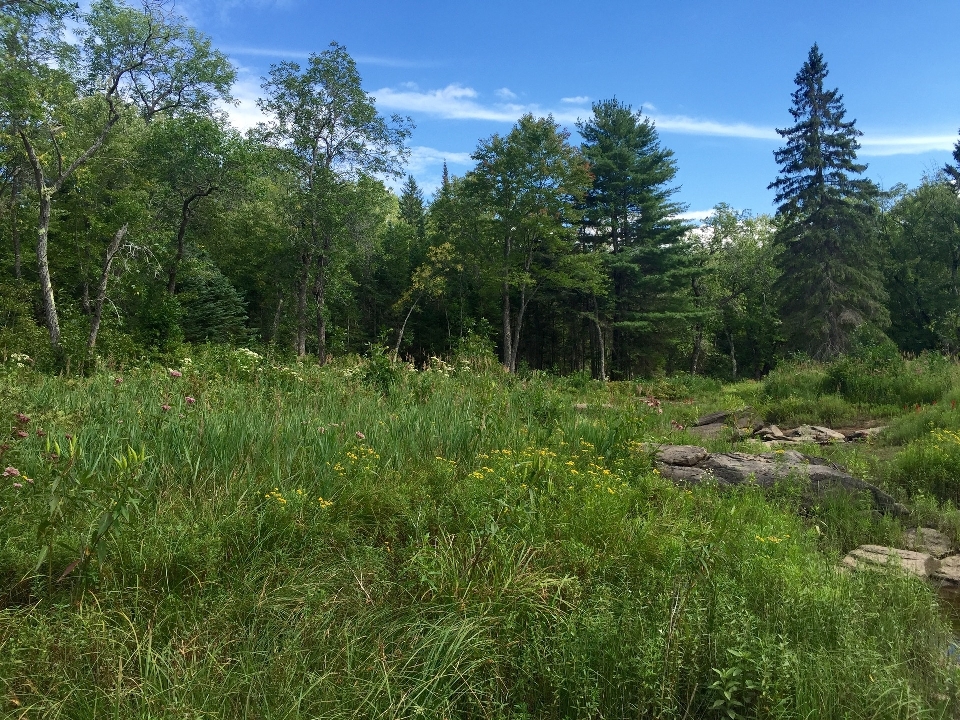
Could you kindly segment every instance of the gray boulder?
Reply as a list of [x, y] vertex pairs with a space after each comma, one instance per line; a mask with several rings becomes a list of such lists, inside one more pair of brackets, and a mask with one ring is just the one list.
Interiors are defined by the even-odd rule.
[[808, 494], [814, 497], [835, 489], [855, 493], [867, 493], [879, 510], [905, 516], [907, 509], [877, 487], [850, 475], [828, 460], [792, 451], [782, 451], [752, 455], [738, 452], [712, 453], [701, 447], [688, 445], [667, 445], [655, 449], [654, 463], [663, 476], [684, 484], [695, 484], [711, 479], [722, 485], [736, 485], [748, 482], [767, 487], [789, 477], [797, 477], [808, 482]]

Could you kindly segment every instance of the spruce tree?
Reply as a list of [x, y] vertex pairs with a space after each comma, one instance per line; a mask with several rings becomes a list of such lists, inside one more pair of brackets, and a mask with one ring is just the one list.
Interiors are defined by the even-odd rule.
[[958, 190], [960, 190], [960, 140], [958, 140], [953, 151], [954, 165], [947, 163], [944, 168], [944, 170], [951, 179]]
[[865, 322], [886, 326], [885, 292], [879, 267], [876, 220], [878, 189], [869, 179], [857, 178], [867, 167], [856, 162], [860, 133], [853, 120], [847, 121], [842, 95], [823, 86], [829, 70], [816, 43], [795, 79], [797, 90], [792, 94], [794, 126], [776, 131], [785, 139], [785, 145], [774, 153], [782, 172], [768, 187], [776, 190], [777, 215], [782, 224], [776, 239], [784, 251], [780, 254], [782, 275], [775, 288], [782, 302], [782, 318], [793, 349], [804, 351], [816, 358], [829, 358], [847, 350], [853, 331]]
[[580, 238], [586, 248], [602, 251], [611, 286], [605, 310], [596, 306], [596, 323], [612, 328], [611, 368], [615, 376], [625, 377], [659, 366], [667, 349], [662, 338], [676, 336], [698, 316], [687, 291], [697, 270], [684, 238], [689, 228], [678, 216], [685, 208], [671, 199], [678, 188], [672, 186], [677, 170], [672, 151], [661, 146], [653, 121], [616, 99], [595, 103], [592, 118], [576, 125], [584, 141], [580, 149], [589, 162], [594, 181], [584, 201], [584, 223]]

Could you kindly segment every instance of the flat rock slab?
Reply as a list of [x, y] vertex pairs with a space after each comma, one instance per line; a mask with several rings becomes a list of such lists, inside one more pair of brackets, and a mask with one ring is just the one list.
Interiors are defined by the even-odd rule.
[[841, 561], [841, 565], [853, 569], [896, 567], [904, 571], [925, 579], [933, 577], [935, 573], [941, 570], [941, 562], [929, 554], [913, 551], [874, 545], [863, 545], [852, 551]]
[[940, 559], [947, 557], [955, 552], [953, 544], [947, 536], [932, 528], [917, 528], [904, 531], [904, 544], [908, 549], [926, 553]]
[[954, 555], [945, 558], [941, 560], [939, 569], [932, 574], [931, 578], [940, 584], [942, 588], [953, 589], [960, 589], [960, 556]]
[[878, 488], [850, 475], [826, 459], [805, 455], [796, 451], [779, 451], [771, 453], [749, 454], [736, 452], [722, 453], [711, 453], [702, 447], [690, 445], [665, 445], [655, 449], [654, 464], [663, 476], [684, 484], [695, 484], [711, 479], [722, 485], [736, 485], [748, 482], [767, 487], [789, 477], [796, 477], [809, 481], [809, 491], [816, 495], [835, 489], [870, 494], [875, 506], [882, 511], [905, 515], [909, 512], [889, 495]]
[[818, 444], [827, 444], [835, 442], [846, 442], [846, 436], [829, 428], [822, 426], [802, 425], [785, 433], [787, 438], [792, 439], [796, 442], [808, 442]]
[[731, 432], [731, 428], [722, 422], [717, 422], [703, 425], [696, 425], [688, 428], [688, 432], [700, 438], [709, 439], [716, 439], [721, 437], [728, 436]]

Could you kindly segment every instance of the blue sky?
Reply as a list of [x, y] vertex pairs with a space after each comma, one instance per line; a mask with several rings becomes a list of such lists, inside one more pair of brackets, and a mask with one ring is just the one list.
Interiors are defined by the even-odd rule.
[[793, 81], [813, 42], [818, 42], [830, 69], [828, 83], [842, 92], [849, 116], [864, 133], [859, 158], [870, 165], [866, 174], [886, 188], [900, 182], [912, 185], [947, 160], [960, 128], [960, 55], [957, 51], [960, 1], [926, 0], [917, 4], [879, 0], [740, 1], [675, 0], [671, 2], [535, 2], [490, 0], [484, 2], [351, 0], [179, 0], [178, 9], [230, 56], [241, 71], [235, 93], [242, 105], [231, 112], [238, 127], [256, 122], [260, 79], [274, 62], [303, 59], [334, 41], [344, 45], [357, 62], [366, 90], [376, 97], [382, 113], [409, 115], [415, 123], [410, 171], [428, 191], [438, 184], [443, 158], [454, 175], [471, 168], [469, 156], [480, 139], [508, 131], [522, 112], [551, 113], [577, 137], [573, 122], [590, 114], [590, 102], [616, 96], [655, 119], [663, 145], [673, 150], [678, 166], [678, 197], [694, 215], [722, 202], [757, 212], [772, 212], [772, 193], [765, 188], [778, 173], [772, 152], [780, 144], [773, 128], [787, 126]]

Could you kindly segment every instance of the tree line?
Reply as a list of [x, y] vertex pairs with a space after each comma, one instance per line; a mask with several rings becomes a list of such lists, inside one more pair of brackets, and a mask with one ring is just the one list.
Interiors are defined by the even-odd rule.
[[676, 369], [732, 377], [761, 375], [789, 352], [826, 359], [879, 341], [909, 352], [960, 351], [960, 140], [950, 163], [914, 188], [879, 189], [856, 158], [860, 132], [846, 116], [842, 95], [826, 86], [827, 64], [815, 44], [798, 74], [777, 163], [775, 215], [754, 215], [722, 204], [699, 226], [681, 219], [685, 207], [675, 200], [677, 164], [648, 116], [617, 99], [596, 102], [590, 116], [576, 123], [578, 142], [551, 117], [522, 116], [509, 131], [478, 141], [470, 172], [444, 180], [429, 200], [409, 175], [397, 194], [385, 184], [403, 179], [412, 121], [379, 113], [346, 49], [335, 43], [302, 64], [287, 61], [271, 67], [258, 102], [267, 120], [245, 134], [231, 127], [224, 112], [236, 72], [224, 54], [161, 1], [96, 0], [85, 13], [63, 0], [0, 3], [0, 225], [4, 230], [0, 284], [0, 350], [47, 357], [51, 363], [89, 366], [104, 358], [126, 359], [174, 350], [182, 341], [252, 344], [325, 362], [333, 354], [373, 351], [421, 361], [476, 337], [493, 345], [510, 372], [526, 367], [620, 378]]

